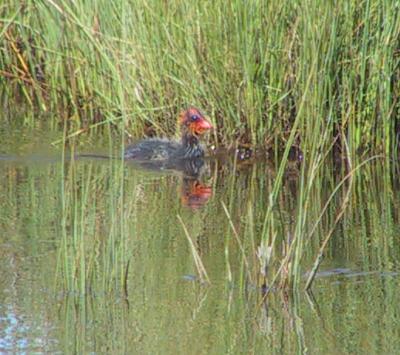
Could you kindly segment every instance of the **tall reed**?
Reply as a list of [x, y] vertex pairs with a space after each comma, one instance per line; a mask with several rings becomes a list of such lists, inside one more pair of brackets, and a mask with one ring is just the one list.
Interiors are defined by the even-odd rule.
[[198, 105], [211, 115], [217, 127], [214, 140], [222, 144], [230, 144], [233, 138], [245, 143], [262, 144], [285, 143], [292, 128], [296, 131], [296, 142], [308, 148], [309, 139], [328, 130], [327, 140], [347, 136], [352, 154], [362, 151], [394, 152], [397, 138], [399, 101], [399, 46], [400, 24], [398, 3], [388, 0], [329, 2], [319, 0], [297, 1], [234, 1], [227, 3], [221, 0], [192, 4], [175, 1], [95, 1], [73, 2], [62, 0], [17, 1], [11, 0], [0, 6], [0, 85], [10, 99], [41, 110], [55, 112], [67, 123], [69, 132], [98, 132], [99, 126], [128, 132], [137, 137], [145, 133], [174, 134], [176, 113], [181, 107], [190, 104]]
[[[268, 251], [281, 231], [277, 209], [280, 200], [291, 146], [299, 146], [304, 157], [299, 172], [299, 192], [296, 202], [296, 224], [285, 237], [291, 242], [287, 244], [284, 282], [298, 285], [300, 260], [306, 251], [306, 240], [313, 215], [310, 208], [316, 189], [321, 187], [321, 171], [325, 171], [327, 158], [332, 150], [340, 152], [355, 168], [375, 154], [397, 159], [399, 122], [400, 68], [400, 9], [397, 2], [389, 0], [330, 2], [319, 0], [221, 1], [189, 3], [176, 1], [106, 1], [28, 0], [23, 3], [11, 0], [0, 6], [0, 81], [5, 105], [12, 111], [16, 105], [32, 111], [50, 112], [55, 130], [60, 122], [65, 131], [64, 142], [78, 139], [84, 134], [116, 136], [171, 135], [175, 133], [176, 114], [181, 107], [191, 104], [197, 105], [210, 115], [216, 127], [213, 137], [214, 143], [228, 146], [236, 142], [284, 149], [276, 176], [264, 204], [261, 243]], [[86, 253], [84, 241], [86, 229], [93, 230], [95, 225], [85, 225], [85, 216], [93, 212], [77, 206], [88, 206], [90, 185], [78, 193], [71, 185], [75, 182], [72, 164], [63, 187], [64, 206], [64, 224], [85, 227], [73, 231], [73, 250], [80, 255]], [[108, 251], [112, 254], [103, 264], [115, 271], [108, 262], [125, 257], [123, 199], [109, 198], [113, 211]], [[66, 273], [84, 272], [79, 281], [87, 278], [90, 272], [90, 260], [64, 258]], [[115, 196], [124, 196], [123, 167], [121, 163], [112, 173], [116, 183]], [[77, 280], [65, 278], [69, 288], [85, 289], [85, 285], [72, 284]], [[223, 208], [229, 220], [233, 207], [232, 198]], [[226, 228], [237, 240], [238, 232], [231, 222]], [[26, 123], [36, 125], [39, 115], [30, 115]], [[226, 248], [227, 267], [230, 275], [229, 249]], [[120, 267], [116, 273], [123, 279], [125, 267]], [[64, 234], [65, 249], [72, 247]], [[121, 155], [124, 147], [123, 143], [118, 147]], [[129, 265], [126, 259], [118, 265]], [[254, 216], [250, 209], [246, 215]]]

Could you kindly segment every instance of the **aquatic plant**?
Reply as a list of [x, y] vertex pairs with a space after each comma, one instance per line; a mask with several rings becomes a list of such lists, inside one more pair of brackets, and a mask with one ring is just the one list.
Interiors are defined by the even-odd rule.
[[[234, 183], [219, 208], [228, 221], [224, 228], [227, 280], [232, 281], [231, 242], [236, 241], [241, 257], [241, 279], [257, 280], [256, 270], [274, 269], [279, 256], [283, 258], [271, 281], [289, 289], [300, 284], [302, 261], [307, 254], [307, 243], [315, 243], [324, 250], [341, 218], [346, 219], [345, 209], [352, 206], [351, 196], [357, 188], [357, 175], [375, 155], [385, 157], [385, 179], [393, 168], [387, 162], [398, 157], [400, 74], [400, 23], [398, 2], [385, 0], [350, 1], [343, 2], [307, 1], [215, 1], [192, 4], [175, 1], [91, 1], [41, 0], [20, 2], [11, 0], [0, 6], [0, 84], [4, 111], [24, 110], [36, 113], [24, 117], [24, 124], [34, 126], [47, 118], [55, 131], [62, 125], [64, 136], [59, 142], [72, 146], [86, 135], [117, 137], [119, 154], [123, 156], [125, 138], [147, 135], [174, 135], [177, 110], [194, 103], [209, 114], [216, 129], [211, 138], [216, 146], [232, 146], [240, 144], [273, 148], [271, 156], [275, 160], [274, 181], [268, 181], [268, 190], [256, 210], [250, 202], [245, 203], [246, 228], [240, 229], [233, 221], [232, 214], [235, 208]], [[98, 262], [99, 249], [90, 249], [92, 257], [87, 254], [87, 232], [95, 229], [96, 223], [90, 198], [91, 186], [84, 182], [79, 191], [75, 185], [78, 181], [90, 181], [91, 171], [78, 178], [72, 164], [63, 170], [62, 200], [63, 210], [63, 243], [60, 252], [60, 272], [66, 289], [86, 290]], [[110, 239], [99, 241], [102, 248], [103, 287], [109, 289], [127, 279], [130, 257], [126, 247], [124, 209], [124, 165], [115, 163], [111, 176], [113, 189], [109, 196]], [[301, 153], [301, 164], [295, 167], [298, 183], [294, 211], [295, 223], [289, 228], [282, 223], [279, 209], [285, 183], [285, 175], [291, 167], [290, 152], [294, 145]], [[319, 195], [325, 175], [331, 176], [331, 155], [341, 161], [339, 179], [330, 181], [324, 200]], [[327, 222], [321, 212], [330, 209], [331, 202], [337, 217]], [[201, 278], [207, 279], [201, 260], [192, 249]], [[243, 235], [249, 236], [251, 247], [242, 241]], [[178, 213], [183, 226], [187, 226], [187, 220]]]
[[58, 113], [56, 117], [66, 124], [70, 134], [89, 132], [95, 135], [103, 126], [112, 131], [125, 132], [137, 137], [146, 133], [173, 134], [177, 111], [189, 104], [196, 104], [209, 113], [217, 127], [213, 139], [218, 144], [229, 145], [234, 140], [244, 143], [274, 146], [284, 146], [291, 132], [295, 131], [295, 142], [304, 148], [314, 135], [325, 136], [328, 144], [336, 141], [339, 145], [346, 136], [351, 152], [372, 152], [394, 153], [397, 142], [400, 82], [398, 38], [400, 34], [399, 4], [393, 1], [377, 0], [341, 2], [311, 1], [253, 1], [249, 3], [217, 1], [186, 4], [176, 1], [122, 1], [118, 2], [100, 1], [71, 2], [63, 0], [41, 0], [25, 2], [9, 1], [0, 6], [0, 86], [7, 96], [10, 106], [14, 102], [46, 112]]

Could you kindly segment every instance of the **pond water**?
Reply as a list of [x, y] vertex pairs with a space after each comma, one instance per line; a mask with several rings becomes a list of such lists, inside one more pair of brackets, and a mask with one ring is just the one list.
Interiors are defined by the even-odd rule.
[[[270, 192], [276, 175], [278, 160], [236, 163], [227, 158], [204, 163], [202, 178], [184, 177], [182, 171], [157, 171], [114, 159], [68, 158], [49, 144], [55, 137], [3, 130], [0, 146], [0, 353], [44, 352], [172, 354], [275, 353], [400, 353], [400, 294], [399, 271], [400, 242], [398, 182], [381, 161], [369, 164], [355, 179], [349, 207], [335, 230], [310, 295], [301, 288], [293, 293], [274, 289], [264, 301], [257, 273], [257, 248]], [[282, 246], [295, 225], [299, 182], [299, 162], [288, 165], [276, 209], [280, 219], [277, 256], [284, 253]], [[309, 271], [321, 243], [337, 214], [338, 199], [332, 202], [317, 232], [309, 242], [301, 264], [304, 276]], [[318, 215], [338, 181], [333, 168], [319, 181], [308, 211], [313, 217]], [[200, 280], [190, 245], [178, 215], [185, 226], [210, 280], [209, 286]], [[228, 218], [222, 202], [230, 213]], [[235, 238], [229, 218], [235, 228]]]

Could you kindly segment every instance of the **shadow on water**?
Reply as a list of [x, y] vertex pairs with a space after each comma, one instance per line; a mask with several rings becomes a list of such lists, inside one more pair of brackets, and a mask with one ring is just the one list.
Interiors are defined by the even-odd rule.
[[[230, 157], [190, 162], [180, 166], [158, 166], [113, 160], [74, 159], [64, 162], [57, 157], [32, 159], [1, 155], [0, 160], [0, 197], [2, 204], [0, 215], [1, 246], [0, 281], [0, 352], [62, 352], [153, 353], [209, 353], [278, 351], [286, 353], [310, 351], [319, 353], [378, 352], [396, 353], [400, 351], [397, 323], [399, 283], [399, 209], [398, 186], [381, 161], [370, 165], [357, 174], [350, 205], [336, 229], [315, 282], [314, 294], [276, 290], [263, 300], [257, 251], [270, 192], [276, 176], [279, 157], [266, 161], [239, 161]], [[272, 274], [284, 255], [295, 225], [301, 163], [297, 158], [288, 163], [276, 208], [275, 262], [268, 265]], [[316, 218], [346, 169], [343, 165], [332, 165], [328, 173], [319, 179], [307, 213]], [[304, 276], [310, 268], [321, 241], [335, 218], [339, 195], [328, 208], [313, 239], [309, 240], [301, 264]], [[210, 287], [198, 282], [193, 256], [176, 215], [181, 216], [211, 280]], [[229, 212], [230, 221], [222, 206], [222, 201]]]

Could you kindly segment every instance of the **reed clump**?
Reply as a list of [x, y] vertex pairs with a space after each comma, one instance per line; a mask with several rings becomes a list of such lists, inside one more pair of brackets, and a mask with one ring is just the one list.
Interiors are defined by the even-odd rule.
[[99, 127], [140, 136], [146, 134], [173, 134], [176, 111], [188, 104], [195, 104], [211, 115], [217, 126], [214, 141], [228, 146], [232, 140], [259, 145], [285, 144], [291, 131], [295, 130], [295, 143], [302, 145], [315, 135], [320, 136], [326, 131], [327, 145], [346, 134], [351, 152], [368, 151], [394, 153], [397, 141], [400, 83], [399, 6], [397, 2], [385, 0], [352, 1], [348, 2], [255, 0], [249, 3], [216, 1], [191, 4], [178, 1], [91, 1], [73, 2], [62, 0], [17, 1], [11, 0], [0, 6], [0, 86], [7, 96], [7, 103], [12, 106], [16, 102], [42, 111], [58, 113], [50, 119], [66, 122], [69, 132], [88, 132], [98, 135]]
[[[197, 105], [210, 115], [216, 129], [212, 138], [215, 144], [228, 146], [238, 142], [283, 150], [273, 183], [261, 208], [254, 212], [250, 203], [247, 213], [252, 255], [257, 262], [261, 259], [262, 273], [276, 260], [274, 251], [284, 235], [287, 246], [281, 247], [283, 259], [270, 283], [274, 285], [279, 278], [282, 287], [300, 284], [300, 262], [306, 252], [307, 244], [323, 217], [320, 210], [311, 212], [326, 166], [327, 157], [333, 149], [350, 163], [339, 184], [331, 187], [332, 198], [339, 191], [344, 194], [339, 201], [335, 216], [318, 242], [321, 255], [333, 232], [334, 227], [350, 205], [354, 173], [373, 156], [397, 158], [400, 118], [400, 6], [398, 2], [386, 0], [328, 2], [321, 0], [293, 1], [289, 0], [215, 1], [191, 3], [174, 0], [101, 1], [31, 0], [22, 2], [11, 0], [0, 6], [0, 83], [2, 104], [10, 113], [17, 107], [49, 115], [30, 114], [24, 122], [34, 126], [41, 116], [63, 126], [66, 139], [84, 134], [113, 136], [174, 135], [177, 111], [190, 104]], [[64, 283], [67, 289], [87, 290], [85, 280], [94, 275], [94, 258], [85, 259], [87, 230], [78, 228], [90, 209], [76, 210], [77, 202], [90, 207], [88, 190], [81, 196], [73, 189], [63, 188], [64, 233], [61, 272], [66, 275]], [[298, 146], [304, 158], [298, 173], [299, 183], [293, 228], [289, 231], [282, 228], [278, 209], [291, 146]], [[105, 262], [104, 270], [114, 270], [114, 280], [124, 280], [129, 265], [124, 236], [124, 219], [111, 210], [114, 229], [107, 244], [110, 263]], [[241, 235], [231, 217], [233, 199], [221, 205], [228, 222], [226, 242], [236, 241], [242, 254], [243, 278], [256, 279], [244, 245], [239, 243]], [[122, 211], [123, 201], [115, 202], [115, 196], [123, 196], [123, 163], [112, 175], [120, 185], [110, 198]], [[201, 262], [192, 249], [197, 269], [204, 280], [209, 279]], [[228, 279], [232, 279], [229, 248], [225, 249]], [[68, 224], [75, 225], [73, 243], [68, 240]], [[262, 215], [256, 231], [253, 217]], [[109, 279], [102, 282], [110, 289]], [[94, 223], [87, 228], [94, 230]]]

